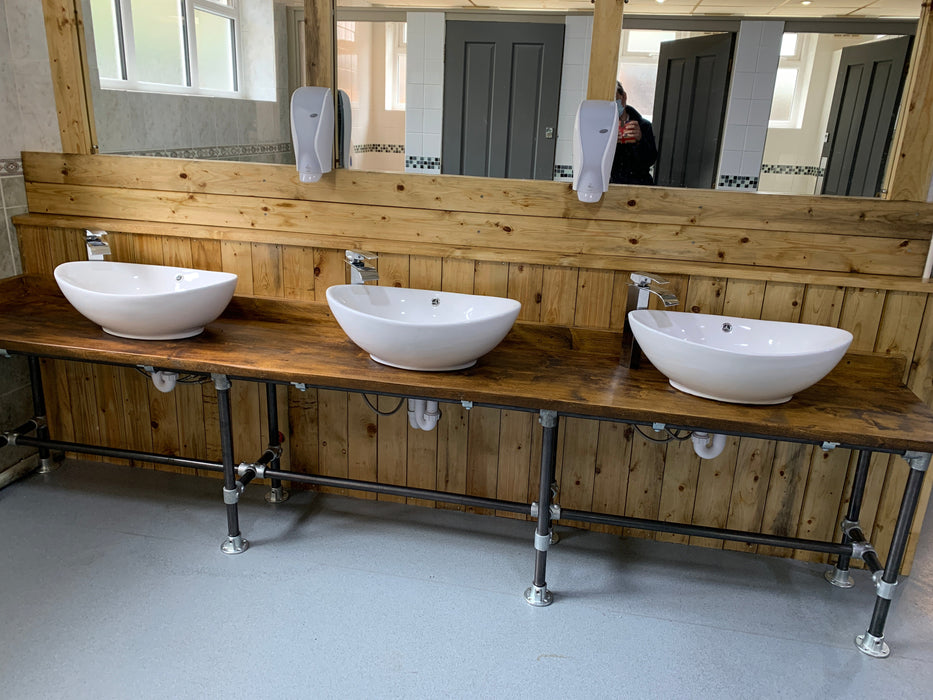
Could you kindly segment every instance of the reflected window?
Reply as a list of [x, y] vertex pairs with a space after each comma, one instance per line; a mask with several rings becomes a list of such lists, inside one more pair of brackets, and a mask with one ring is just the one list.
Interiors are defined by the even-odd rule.
[[387, 22], [386, 26], [386, 59], [385, 63], [386, 75], [386, 110], [405, 110], [406, 104], [407, 38], [407, 22]]
[[783, 128], [800, 129], [803, 121], [813, 60], [813, 37], [808, 34], [784, 33], [782, 41], [769, 122], [769, 128]]
[[657, 75], [658, 60], [662, 42], [704, 35], [706, 32], [651, 30], [631, 30], [623, 29], [621, 41], [620, 59], [617, 75], [626, 90], [628, 102], [647, 120], [652, 121]]
[[239, 12], [236, 0], [90, 0], [91, 11], [101, 88], [229, 95], [238, 92], [237, 47]]

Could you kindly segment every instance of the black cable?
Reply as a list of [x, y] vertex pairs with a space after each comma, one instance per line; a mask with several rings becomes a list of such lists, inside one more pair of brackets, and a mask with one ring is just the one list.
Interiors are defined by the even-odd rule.
[[375, 412], [379, 415], [385, 416], [389, 416], [394, 414], [399, 411], [406, 399], [404, 397], [400, 398], [397, 406], [391, 411], [386, 412], [380, 410], [370, 402], [369, 398], [365, 394], [361, 394], [364, 400], [369, 407]]

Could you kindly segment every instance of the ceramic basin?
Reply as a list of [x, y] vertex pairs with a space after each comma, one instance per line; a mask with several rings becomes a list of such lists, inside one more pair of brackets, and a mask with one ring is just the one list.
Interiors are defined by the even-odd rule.
[[235, 274], [176, 267], [105, 261], [78, 261], [60, 264], [54, 271], [55, 279], [66, 298], [83, 316], [98, 324], [109, 334], [133, 339], [162, 340], [186, 338], [199, 334], [206, 324], [217, 318], [231, 300], [238, 279]]
[[520, 302], [504, 298], [424, 290], [351, 284], [331, 286], [326, 293], [327, 301], [337, 321], [352, 341], [369, 353], [375, 361], [398, 368], [422, 371], [444, 371], [462, 369], [472, 366], [478, 358], [493, 349], [507, 335], [521, 308]]
[[672, 387], [697, 396], [727, 402], [749, 404], [778, 404], [790, 400], [794, 394], [816, 383], [832, 370], [844, 355], [852, 340], [852, 334], [842, 329], [799, 323], [777, 322], [713, 315], [654, 310], [636, 310], [629, 313], [631, 328], [644, 354], [658, 370], [667, 376]]

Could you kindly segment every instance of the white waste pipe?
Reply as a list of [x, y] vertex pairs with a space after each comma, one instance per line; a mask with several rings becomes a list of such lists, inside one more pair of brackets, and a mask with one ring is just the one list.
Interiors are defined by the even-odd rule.
[[154, 386], [161, 392], [168, 393], [174, 389], [178, 378], [178, 374], [173, 372], [159, 371], [153, 371], [151, 375]]
[[440, 413], [438, 409], [438, 402], [422, 399], [408, 399], [408, 413], [410, 426], [414, 429], [418, 429], [429, 431], [434, 429], [440, 417]]
[[703, 459], [712, 459], [719, 456], [724, 450], [726, 443], [726, 436], [721, 434], [711, 434], [703, 432], [693, 432], [692, 437], [692, 441], [694, 449], [697, 455]]

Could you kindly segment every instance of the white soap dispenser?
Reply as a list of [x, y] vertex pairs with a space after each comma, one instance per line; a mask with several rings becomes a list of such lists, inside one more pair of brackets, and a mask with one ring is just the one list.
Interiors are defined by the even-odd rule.
[[586, 100], [581, 103], [575, 119], [573, 141], [573, 188], [582, 202], [598, 202], [607, 189], [618, 136], [619, 115], [616, 101]]
[[293, 94], [291, 100], [291, 125], [296, 164], [301, 183], [317, 182], [323, 173], [331, 172], [333, 162], [334, 134], [334, 104], [331, 89], [323, 87], [299, 87]]

